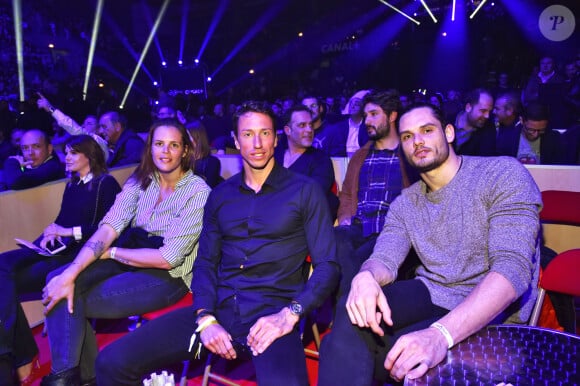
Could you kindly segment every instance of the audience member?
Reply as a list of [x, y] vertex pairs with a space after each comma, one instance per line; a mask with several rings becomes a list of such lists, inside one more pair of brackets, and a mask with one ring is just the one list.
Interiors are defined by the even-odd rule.
[[209, 142], [212, 147], [218, 150], [218, 153], [222, 154], [225, 153], [226, 148], [234, 148], [234, 144], [230, 133], [231, 121], [225, 114], [223, 104], [219, 103], [214, 105], [213, 114], [204, 117], [201, 121], [206, 128]]
[[0, 365], [0, 380], [7, 381], [13, 378], [10, 370], [15, 367], [21, 385], [31, 385], [33, 367], [37, 367], [38, 349], [20, 303], [19, 294], [40, 293], [45, 283], [46, 275], [53, 270], [71, 261], [83, 244], [96, 230], [99, 222], [114, 202], [116, 194], [121, 190], [116, 180], [108, 174], [103, 154], [96, 142], [90, 136], [83, 135], [72, 137], [65, 146], [66, 158], [66, 169], [71, 175], [71, 179], [66, 185], [59, 213], [54, 222], [46, 227], [43, 234], [33, 243], [40, 247], [50, 247], [61, 241], [67, 248], [53, 255], [48, 253], [41, 253], [25, 247], [0, 254], [0, 321], [0, 361], [8, 362], [8, 366]]
[[572, 163], [572, 160], [567, 159], [567, 153], [562, 140], [562, 135], [558, 132], [549, 128], [549, 115], [548, 108], [538, 102], [532, 102], [524, 109], [523, 116], [523, 123], [520, 130], [507, 131], [504, 136], [498, 138], [497, 149], [499, 155], [505, 155], [516, 157], [521, 163], [528, 164], [561, 164]]
[[553, 128], [560, 129], [566, 128], [566, 112], [564, 103], [565, 97], [565, 86], [564, 79], [556, 70], [553, 58], [547, 56], [540, 59], [540, 69], [538, 73], [530, 78], [523, 92], [523, 97], [524, 107], [533, 102], [538, 102], [547, 106], [550, 115], [549, 119]]
[[338, 245], [337, 255], [342, 271], [340, 294], [348, 289], [350, 281], [361, 265], [371, 254], [377, 237], [383, 227], [386, 215], [392, 202], [410, 182], [416, 179], [403, 158], [399, 146], [399, 138], [395, 125], [400, 105], [400, 97], [395, 90], [372, 91], [363, 98], [364, 121], [370, 141], [355, 153], [349, 163], [340, 195], [340, 204], [338, 212], [338, 226], [334, 229]]
[[306, 106], [311, 112], [312, 118], [312, 127], [314, 131], [313, 147], [322, 151], [331, 157], [342, 157], [346, 156], [346, 140], [347, 136], [346, 132], [338, 132], [335, 126], [327, 123], [323, 114], [324, 109], [320, 101], [315, 96], [306, 96], [301, 100], [302, 105]]
[[501, 148], [501, 144], [508, 138], [516, 133], [520, 133], [522, 128], [520, 94], [514, 91], [507, 91], [507, 92], [499, 94], [495, 100], [494, 111], [496, 135], [496, 155], [511, 155], [509, 154], [503, 154], [504, 150]]
[[342, 110], [343, 116], [348, 114], [348, 118], [339, 122], [334, 125], [337, 135], [342, 135], [346, 134], [346, 155], [351, 158], [354, 153], [368, 142], [368, 137], [363, 115], [363, 110], [362, 99], [368, 94], [369, 90], [362, 90], [355, 93], [350, 99], [346, 108]]
[[43, 131], [36, 129], [32, 129], [25, 132], [20, 141], [21, 155], [10, 156], [5, 162], [4, 167], [4, 176], [6, 189], [20, 190], [37, 186], [64, 177], [64, 169], [59, 159], [54, 152], [47, 135]]
[[108, 161], [109, 153], [107, 141], [97, 134], [98, 126], [98, 121], [96, 115], [87, 115], [82, 125], [79, 125], [75, 120], [68, 116], [58, 109], [54, 108], [50, 102], [41, 93], [37, 93], [39, 98], [37, 102], [38, 108], [42, 109], [50, 113], [59, 126], [72, 135], [86, 134], [91, 136], [101, 147], [105, 155], [105, 161]]
[[46, 320], [52, 357], [51, 373], [43, 379], [42, 385], [77, 385], [91, 381], [95, 377], [94, 362], [97, 352], [95, 336], [86, 318], [118, 318], [141, 314], [173, 304], [189, 291], [192, 265], [197, 253], [197, 244], [202, 224], [203, 208], [210, 190], [203, 180], [193, 174], [192, 142], [185, 128], [176, 120], [159, 120], [152, 125], [148, 136], [145, 154], [142, 161], [124, 186], [93, 236], [86, 242], [71, 264], [49, 274], [43, 293], [43, 303], [46, 307]]
[[[529, 172], [513, 159], [505, 157], [498, 158], [457, 156], [450, 144], [454, 141], [454, 126], [445, 124], [442, 112], [429, 105], [419, 105], [401, 114], [398, 125], [403, 152], [410, 164], [420, 172], [421, 180], [405, 190], [392, 204], [372, 255], [353, 279], [348, 297], [339, 306], [332, 330], [323, 340], [320, 354], [319, 385], [370, 385], [375, 374], [381, 379], [389, 375], [397, 381], [419, 377], [443, 360], [451, 347], [492, 322], [526, 323], [536, 298], [539, 266], [539, 213], [542, 204], [540, 192]], [[395, 281], [397, 270], [413, 247], [421, 262], [414, 279]]]
[[557, 85], [562, 84], [564, 80], [561, 75], [556, 72], [553, 58], [548, 56], [540, 58], [539, 67], [539, 71], [531, 76], [527, 83], [522, 95], [524, 104], [525, 105], [531, 102], [540, 100], [541, 88], [545, 85], [550, 84]]
[[466, 102], [464, 108], [457, 116], [455, 123], [455, 141], [453, 145], [457, 154], [466, 155], [488, 156], [495, 154], [495, 132], [493, 124], [489, 119], [494, 107], [494, 100], [490, 92], [484, 89], [478, 88], [468, 93], [466, 97]]
[[294, 172], [310, 177], [319, 183], [326, 195], [333, 221], [336, 218], [339, 201], [337, 195], [332, 190], [335, 185], [335, 176], [332, 161], [329, 156], [322, 151], [312, 147], [313, 140], [312, 117], [311, 111], [306, 106], [300, 105], [296, 105], [288, 111], [285, 121], [284, 130], [287, 140], [287, 149], [284, 149], [276, 147], [275, 154], [275, 159], [277, 163]]
[[210, 188], [215, 188], [223, 179], [221, 176], [221, 165], [220, 160], [212, 155], [205, 128], [200, 121], [192, 121], [185, 126], [191, 138], [193, 146], [192, 151], [192, 155], [195, 161], [194, 173], [204, 179]]
[[[273, 158], [276, 141], [273, 113], [266, 103], [248, 102], [234, 116], [234, 137], [243, 161], [243, 171], [227, 180], [212, 191], [205, 209], [203, 228], [198, 256], [195, 262], [192, 286], [194, 305], [172, 312], [164, 317], [153, 320], [105, 348], [97, 359], [98, 383], [103, 385], [120, 384], [139, 384], [142, 375], [165, 364], [191, 358], [198, 345], [196, 341], [188, 350], [191, 334], [197, 334], [206, 350], [227, 359], [251, 357], [255, 367], [258, 385], [308, 385], [304, 350], [298, 327], [299, 320], [323, 301], [334, 287], [338, 276], [338, 268], [335, 262], [335, 243], [330, 216], [322, 190], [312, 179], [282, 168]], [[314, 269], [307, 281], [308, 266], [305, 260], [307, 255], [311, 256]]]
[[125, 117], [119, 113], [112, 110], [101, 115], [99, 119], [99, 134], [107, 141], [109, 148], [109, 156], [107, 162], [108, 167], [115, 167], [139, 162], [143, 156], [144, 144], [143, 140], [136, 134], [125, 127], [127, 123]]

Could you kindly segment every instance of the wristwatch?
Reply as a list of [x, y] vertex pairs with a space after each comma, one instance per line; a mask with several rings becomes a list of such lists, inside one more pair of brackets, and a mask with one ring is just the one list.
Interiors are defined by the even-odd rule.
[[289, 306], [290, 312], [300, 318], [304, 314], [304, 310], [301, 304], [296, 301], [292, 301]]

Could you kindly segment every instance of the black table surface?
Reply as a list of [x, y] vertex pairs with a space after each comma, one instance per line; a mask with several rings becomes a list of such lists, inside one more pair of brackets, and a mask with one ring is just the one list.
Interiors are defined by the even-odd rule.
[[557, 386], [580, 385], [580, 367], [578, 354], [580, 353], [580, 336], [563, 333], [548, 329], [519, 325], [498, 325], [485, 328], [452, 348], [443, 362], [428, 371], [423, 377], [413, 380], [405, 380], [405, 385], [497, 385], [502, 383], [514, 385], [535, 385]]

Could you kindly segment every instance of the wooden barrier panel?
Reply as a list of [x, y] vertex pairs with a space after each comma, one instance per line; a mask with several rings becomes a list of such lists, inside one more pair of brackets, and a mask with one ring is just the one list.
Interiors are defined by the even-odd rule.
[[[6, 191], [0, 193], [0, 247], [1, 252], [18, 248], [14, 241], [15, 237], [31, 241], [36, 239], [49, 224], [55, 219], [59, 212], [63, 194], [68, 179], [62, 179], [33, 188], [15, 191]], [[114, 169], [110, 172], [122, 186], [134, 169], [135, 165]]]

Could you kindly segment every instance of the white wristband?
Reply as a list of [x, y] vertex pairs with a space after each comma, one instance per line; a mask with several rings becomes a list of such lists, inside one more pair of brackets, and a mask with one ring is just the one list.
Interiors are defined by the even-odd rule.
[[436, 329], [444, 336], [446, 340], [448, 345], [448, 349], [452, 348], [454, 344], [453, 338], [445, 326], [440, 323], [436, 322], [430, 325], [430, 327], [432, 327]]
[[73, 235], [75, 240], [78, 241], [82, 240], [82, 230], [81, 226], [75, 226], [77, 227], [73, 227]]
[[110, 255], [111, 259], [116, 260], [116, 257], [115, 256], [117, 251], [117, 247], [114, 247], [110, 249]]

